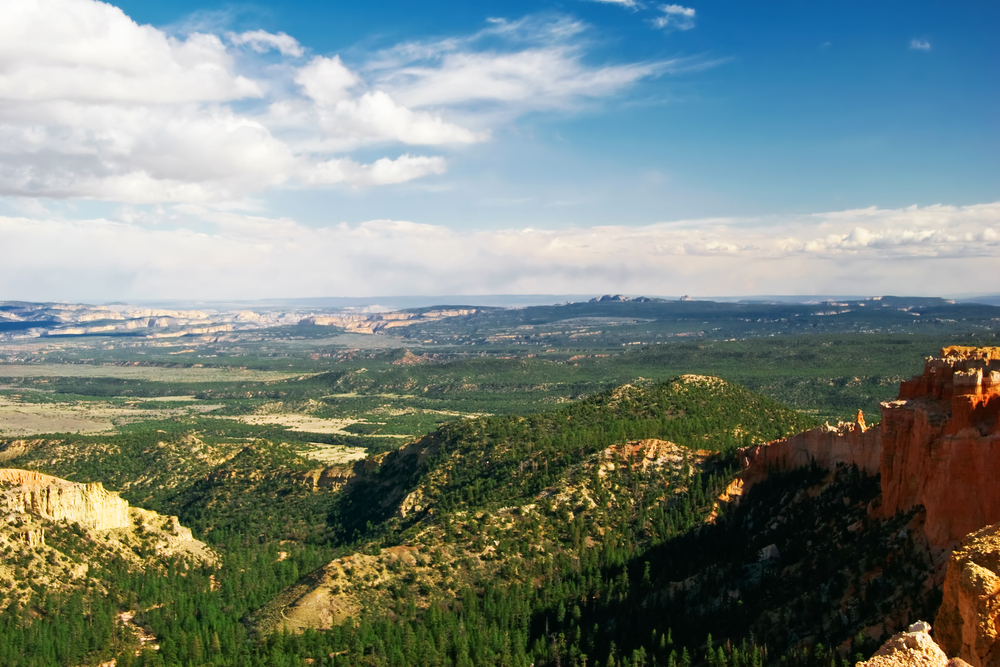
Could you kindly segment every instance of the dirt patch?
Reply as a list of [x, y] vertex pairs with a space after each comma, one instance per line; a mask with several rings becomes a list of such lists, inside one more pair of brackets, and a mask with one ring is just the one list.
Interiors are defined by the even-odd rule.
[[354, 418], [326, 419], [297, 414], [268, 414], [263, 415], [220, 416], [220, 418], [232, 419], [253, 425], [272, 424], [284, 427], [289, 431], [310, 433], [333, 434], [357, 437], [376, 437], [410, 439], [412, 435], [387, 435], [377, 434], [370, 436], [350, 432], [344, 429], [353, 424], [368, 424], [365, 420]]
[[133, 422], [168, 418], [206, 412], [216, 409], [221, 405], [198, 404], [175, 408], [159, 409], [126, 408], [101, 402], [57, 403], [41, 403], [19, 402], [0, 396], [0, 435], [17, 437], [53, 433], [69, 433], [86, 434], [113, 432], [116, 426]]
[[365, 458], [367, 455], [367, 449], [359, 447], [351, 447], [343, 445], [330, 445], [322, 443], [309, 443], [316, 448], [302, 453], [313, 459], [329, 464], [344, 464]]

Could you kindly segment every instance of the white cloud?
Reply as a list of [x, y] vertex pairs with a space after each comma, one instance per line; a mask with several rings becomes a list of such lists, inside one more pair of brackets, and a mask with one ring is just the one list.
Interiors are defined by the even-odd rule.
[[3, 20], [0, 24], [0, 98], [5, 104], [56, 101], [82, 103], [177, 103], [197, 101], [221, 101], [261, 96], [262, 92], [256, 83], [234, 73], [232, 60], [218, 36], [195, 33], [180, 41], [149, 26], [138, 26], [118, 8], [90, 0], [19, 0], [3, 3]]
[[[693, 61], [679, 59], [594, 66], [585, 63], [588, 43], [586, 25], [571, 19], [544, 20], [529, 18], [516, 21], [493, 19], [487, 28], [464, 39], [452, 39], [435, 42], [402, 44], [384, 53], [365, 67], [375, 84], [408, 107], [457, 108], [472, 116], [502, 109], [511, 117], [537, 110], [574, 108], [583, 101], [607, 97], [621, 92], [643, 79], [702, 65]], [[499, 40], [505, 48], [481, 48], [481, 43], [495, 44]]]
[[301, 57], [306, 53], [296, 39], [283, 32], [275, 34], [259, 30], [228, 34], [230, 42], [237, 46], [246, 45], [259, 53], [264, 53], [271, 49], [276, 49], [283, 55], [295, 57]]
[[488, 133], [477, 133], [455, 124], [444, 121], [440, 115], [412, 110], [395, 102], [391, 96], [379, 90], [357, 94], [352, 92], [362, 84], [360, 77], [345, 66], [339, 58], [317, 57], [296, 73], [295, 80], [302, 88], [305, 95], [313, 100], [315, 106], [305, 110], [304, 116], [309, 116], [318, 126], [328, 140], [324, 145], [343, 149], [387, 141], [396, 141], [411, 145], [468, 144], [488, 139]]
[[353, 68], [334, 55], [318, 56], [301, 65], [270, 66], [257, 55], [275, 48], [285, 56], [302, 57], [306, 51], [292, 36], [260, 30], [226, 34], [229, 46], [217, 35], [198, 31], [179, 38], [147, 25], [141, 27], [115, 6], [92, 0], [6, 0], [0, 30], [0, 195], [33, 198], [93, 198], [135, 203], [229, 201], [272, 187], [392, 184], [443, 172], [447, 163], [443, 156], [382, 157], [364, 165], [344, 153], [370, 146], [457, 146], [489, 140], [493, 126], [535, 109], [571, 107], [579, 101], [616, 94], [641, 79], [684, 65], [678, 62], [591, 66], [584, 64], [585, 26], [571, 19], [506, 21], [492, 18], [485, 29], [469, 37], [401, 45]]
[[597, 2], [607, 4], [613, 4], [634, 9], [642, 6], [635, 0], [588, 0], [592, 2]]
[[305, 177], [308, 184], [324, 184], [347, 183], [355, 186], [378, 185], [387, 185], [401, 183], [432, 174], [443, 174], [446, 169], [446, 161], [440, 157], [412, 156], [405, 154], [396, 159], [382, 158], [369, 165], [360, 164], [350, 159], [335, 159], [319, 164]]
[[630, 64], [591, 69], [582, 65], [580, 49], [570, 46], [559, 46], [549, 48], [529, 49], [513, 53], [455, 53], [443, 55], [441, 64], [434, 67], [410, 66], [393, 72], [386, 84], [404, 103], [413, 107], [486, 103], [516, 104], [522, 109], [540, 109], [570, 106], [579, 98], [595, 98], [610, 95], [642, 79], [664, 71], [668, 63]]
[[295, 73], [294, 79], [296, 83], [300, 85], [306, 95], [320, 104], [331, 105], [351, 98], [350, 90], [357, 87], [361, 82], [360, 77], [345, 66], [338, 55], [331, 58], [321, 56], [313, 58], [310, 62]]
[[928, 40], [923, 40], [914, 38], [910, 42], [910, 48], [916, 50], [931, 50], [931, 45]]
[[668, 28], [682, 30], [687, 30], [692, 29], [695, 25], [695, 9], [675, 4], [659, 5], [662, 16], [657, 17], [652, 20], [653, 24], [659, 28]]
[[[967, 292], [994, 271], [1000, 257], [1000, 202], [971, 206], [932, 206], [885, 210], [873, 208], [778, 218], [688, 220], [637, 227], [611, 226], [589, 228], [458, 231], [435, 225], [387, 220], [313, 228], [286, 218], [272, 219], [187, 205], [159, 209], [153, 216], [173, 224], [132, 224], [107, 220], [65, 221], [45, 216], [36, 219], [0, 217], [0, 237], [16, 249], [0, 267], [0, 280], [10, 293], [26, 299], [201, 298], [253, 298], [316, 295], [539, 293], [629, 292], [633, 293], [718, 295], [816, 293], [889, 293], [934, 294]], [[393, 171], [420, 167], [405, 156], [367, 172], [365, 178], [393, 180]], [[339, 178], [335, 172], [356, 167], [330, 164], [329, 178]]]

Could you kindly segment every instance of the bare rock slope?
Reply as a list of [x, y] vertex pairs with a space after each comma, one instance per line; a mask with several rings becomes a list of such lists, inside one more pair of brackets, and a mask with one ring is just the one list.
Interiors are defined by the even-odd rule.
[[951, 655], [957, 655], [974, 667], [1000, 667], [1000, 523], [971, 534], [951, 555], [945, 580], [942, 604], [936, 620], [936, 637], [944, 649]]
[[0, 551], [6, 556], [0, 563], [0, 602], [31, 597], [33, 587], [68, 588], [88, 585], [88, 573], [92, 565], [115, 559], [139, 569], [156, 568], [167, 558], [180, 558], [196, 562], [215, 563], [216, 555], [174, 517], [131, 506], [116, 493], [106, 490], [101, 483], [81, 484], [32, 471], [0, 468]]

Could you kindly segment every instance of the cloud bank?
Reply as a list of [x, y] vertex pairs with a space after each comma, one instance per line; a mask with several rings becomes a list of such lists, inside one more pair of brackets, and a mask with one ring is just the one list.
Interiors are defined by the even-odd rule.
[[743, 218], [679, 221], [638, 227], [614, 226], [552, 230], [518, 229], [461, 232], [439, 226], [388, 220], [312, 228], [292, 220], [257, 217], [187, 205], [170, 206], [142, 219], [66, 221], [57, 219], [0, 217], [0, 236], [20, 251], [10, 255], [0, 269], [0, 281], [21, 298], [43, 300], [83, 300], [185, 298], [213, 299], [353, 295], [624, 292], [628, 293], [726, 295], [830, 293], [883, 293], [938, 294], [989, 291], [981, 278], [994, 272], [1000, 258], [1000, 202], [973, 206], [935, 206], [888, 209], [873, 208], [780, 218]]
[[[94, 0], [22, 0], [4, 2], [4, 19], [0, 24], [0, 195], [52, 198], [88, 198], [135, 203], [232, 201], [272, 187], [384, 186], [445, 172], [449, 160], [441, 152], [489, 140], [498, 123], [510, 122], [533, 109], [571, 108], [581, 100], [612, 96], [640, 80], [669, 70], [668, 62], [597, 66], [584, 64], [586, 26], [567, 19], [492, 20], [485, 29], [472, 35], [433, 42], [404, 44], [348, 65], [337, 54], [311, 54], [292, 36], [258, 30], [220, 35], [195, 32], [177, 37], [149, 25], [138, 25], [117, 7]], [[383, 153], [369, 164], [350, 154], [361, 148]]]

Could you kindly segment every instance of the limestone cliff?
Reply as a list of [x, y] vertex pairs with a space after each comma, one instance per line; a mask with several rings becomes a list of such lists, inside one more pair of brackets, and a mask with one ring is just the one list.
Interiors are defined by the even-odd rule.
[[13, 567], [10, 561], [0, 561], [0, 607], [13, 599], [27, 599], [32, 593], [31, 585], [67, 588], [88, 585], [88, 572], [92, 563], [117, 559], [137, 569], [157, 568], [164, 558], [177, 557], [207, 563], [215, 563], [216, 555], [175, 518], [131, 506], [116, 493], [108, 491], [99, 483], [81, 484], [32, 471], [0, 468], [0, 551], [6, 555], [16, 555], [17, 566]]
[[324, 489], [335, 491], [343, 487], [355, 474], [354, 469], [356, 464], [340, 465], [333, 465], [323, 468], [297, 473], [292, 477], [297, 481], [305, 485], [313, 491]]
[[947, 549], [973, 531], [1000, 521], [1000, 485], [997, 480], [1000, 469], [1000, 430], [997, 418], [1000, 411], [1000, 348], [974, 348], [950, 347], [942, 350], [940, 357], [927, 360], [923, 374], [901, 384], [898, 400], [884, 403], [882, 411], [880, 472], [882, 488], [881, 516], [888, 516], [922, 504], [927, 512], [925, 531], [931, 545]]
[[299, 324], [308, 325], [333, 326], [343, 328], [346, 332], [369, 334], [381, 333], [388, 329], [412, 325], [418, 323], [426, 323], [448, 318], [466, 316], [476, 314], [480, 310], [473, 308], [455, 308], [417, 312], [392, 312], [372, 314], [362, 313], [353, 313], [325, 316], [313, 316], [302, 319]]
[[117, 493], [107, 492], [101, 483], [79, 484], [36, 472], [16, 469], [0, 469], [0, 511], [7, 513], [21, 513], [52, 521], [76, 522], [92, 530], [108, 530], [124, 528], [132, 525], [128, 502], [119, 497]]
[[971, 534], [951, 555], [945, 580], [942, 604], [936, 620], [936, 638], [948, 655], [957, 655], [974, 667], [1000, 667], [1000, 523]]

